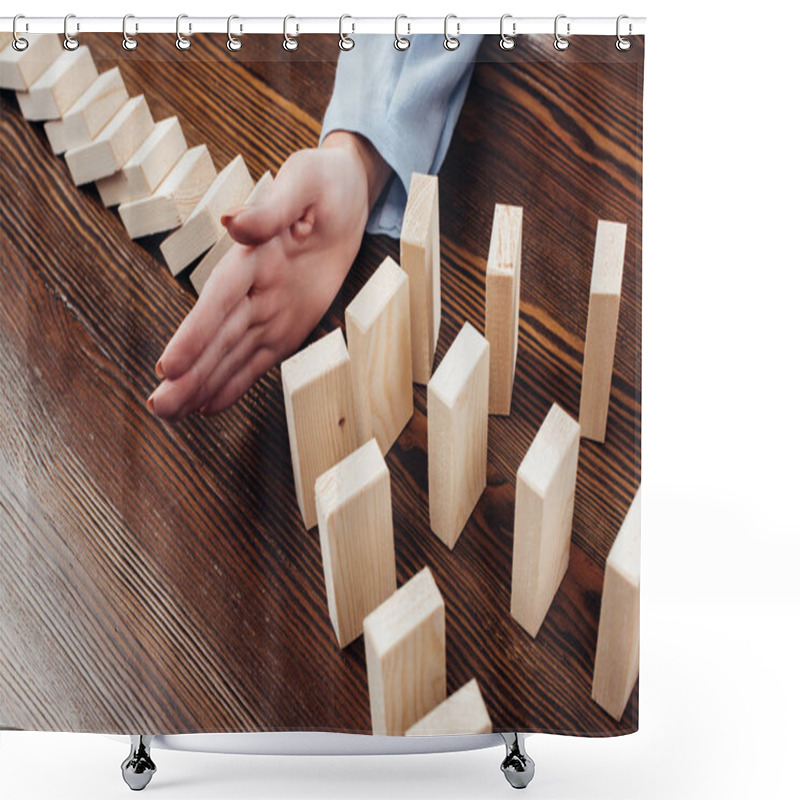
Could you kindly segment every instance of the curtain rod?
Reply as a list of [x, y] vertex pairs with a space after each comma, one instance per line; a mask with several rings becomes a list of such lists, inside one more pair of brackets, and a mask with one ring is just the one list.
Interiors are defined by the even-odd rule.
[[[287, 32], [293, 36], [310, 33], [348, 34], [369, 33], [395, 34], [396, 27], [401, 35], [419, 34], [444, 34], [446, 20], [442, 17], [358, 17], [346, 15], [341, 21], [339, 17], [292, 17], [235, 17], [231, 24], [231, 32], [237, 35], [258, 34], [283, 34]], [[618, 18], [574, 17], [559, 15], [557, 24], [560, 35], [616, 35], [618, 31]], [[451, 14], [446, 28], [453, 35], [500, 34], [500, 17], [460, 17]], [[83, 33], [123, 32], [123, 17], [92, 17], [69, 15], [68, 30], [73, 37]], [[555, 17], [517, 17], [505, 15], [502, 28], [507, 35], [555, 33], [556, 21]], [[129, 35], [148, 33], [176, 33], [176, 17], [137, 17], [130, 14], [125, 28]], [[228, 33], [228, 17], [202, 17], [181, 14], [180, 29], [185, 36], [194, 33]], [[64, 33], [65, 17], [19, 17], [17, 24], [17, 33]], [[628, 17], [623, 15], [619, 23], [619, 33], [624, 36], [645, 34], [645, 17]], [[0, 31], [12, 32], [14, 17], [0, 17]]]

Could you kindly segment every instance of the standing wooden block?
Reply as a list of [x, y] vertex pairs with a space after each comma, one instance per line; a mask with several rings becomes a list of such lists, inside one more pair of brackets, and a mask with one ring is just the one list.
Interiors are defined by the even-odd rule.
[[137, 238], [176, 228], [189, 218], [190, 214], [214, 180], [216, 172], [206, 145], [201, 145], [187, 151], [159, 185], [153, 195], [119, 205], [118, 212], [127, 231], [132, 238]]
[[427, 736], [483, 734], [492, 732], [493, 726], [476, 679], [472, 679], [407, 730], [405, 736]]
[[15, 50], [10, 42], [0, 53], [0, 88], [21, 91], [28, 91], [35, 82], [63, 52], [60, 37], [54, 34], [23, 34], [29, 43], [27, 49], [20, 51]]
[[32, 121], [60, 119], [91, 86], [98, 76], [97, 69], [88, 46], [83, 46], [74, 51], [64, 51], [45, 71], [27, 92], [17, 92], [17, 99], [22, 113], [25, 118]]
[[485, 335], [490, 347], [489, 414], [510, 415], [518, 345], [523, 208], [519, 207], [497, 204], [495, 208], [486, 274]]
[[0, 34], [0, 54], [6, 46], [10, 45], [13, 40], [13, 33], [6, 31], [2, 31]]
[[553, 404], [520, 466], [517, 475], [511, 596], [511, 614], [532, 636], [536, 636], [568, 567], [574, 504], [580, 434], [579, 424], [557, 405]]
[[619, 722], [624, 712], [639, 672], [640, 553], [641, 531], [641, 503], [639, 489], [607, 558], [600, 615], [592, 692], [592, 698]]
[[605, 440], [607, 417], [613, 368], [624, 260], [627, 224], [599, 220], [597, 227], [584, 355], [579, 418], [582, 436], [600, 442]]
[[428, 435], [430, 520], [432, 531], [452, 550], [486, 485], [488, 422], [489, 343], [469, 323], [465, 323], [428, 385]]
[[[190, 275], [190, 281], [199, 295], [213, 271], [228, 251], [233, 248], [235, 242], [226, 230], [218, 241], [206, 254]], [[246, 202], [250, 204], [258, 202], [259, 198], [263, 197], [267, 188], [271, 185], [273, 180], [270, 172], [268, 170], [258, 181], [248, 197]]]
[[154, 129], [126, 163], [123, 169], [113, 175], [97, 181], [96, 186], [105, 206], [117, 205], [150, 196], [187, 151], [187, 144], [177, 117], [171, 117], [157, 122]]
[[54, 153], [59, 154], [71, 149], [91, 142], [95, 137], [127, 100], [129, 96], [118, 66], [99, 75], [89, 88], [76, 101], [62, 119], [46, 122], [44, 129]]
[[415, 383], [427, 384], [431, 374], [440, 329], [441, 306], [438, 177], [413, 173], [402, 226], [400, 249], [401, 266], [409, 276], [412, 343], [412, 374]]
[[226, 231], [221, 222], [221, 214], [232, 206], [243, 203], [254, 188], [254, 184], [243, 159], [240, 154], [218, 175], [183, 226], [166, 238], [161, 244], [160, 249], [172, 274], [176, 275], [216, 243]]
[[281, 373], [296, 496], [305, 527], [309, 529], [317, 523], [314, 489], [317, 478], [356, 449], [357, 440], [350, 360], [341, 329], [337, 329], [314, 342], [281, 364]]
[[446, 691], [445, 613], [444, 602], [429, 568], [425, 567], [364, 620], [364, 633], [373, 735], [402, 735], [416, 722], [445, 700]]
[[92, 142], [68, 150], [64, 155], [75, 185], [80, 185], [112, 175], [123, 167], [131, 156], [154, 129], [154, 123], [148, 106], [143, 96], [139, 94], [125, 103]]
[[363, 619], [394, 593], [397, 589], [390, 481], [390, 475], [375, 439], [371, 439], [318, 478], [315, 487], [316, 504], [329, 614], [340, 648], [344, 648], [363, 632]]
[[413, 414], [413, 389], [411, 363], [411, 337], [408, 275], [388, 256], [348, 306], [345, 313], [348, 348], [352, 362], [359, 442], [375, 437], [383, 454], [388, 451]]

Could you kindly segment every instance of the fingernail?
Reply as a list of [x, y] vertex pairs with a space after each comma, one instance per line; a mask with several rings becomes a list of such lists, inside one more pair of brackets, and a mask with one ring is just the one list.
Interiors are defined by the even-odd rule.
[[162, 363], [162, 359], [159, 359], [155, 366], [155, 372], [156, 376], [160, 379], [164, 379], [166, 377], [163, 371]]
[[151, 414], [155, 415], [154, 408], [153, 394], [147, 399], [146, 404], [148, 410]]
[[223, 213], [221, 217], [221, 224], [226, 227], [233, 219], [246, 210], [249, 207], [245, 205], [240, 205], [232, 208]]

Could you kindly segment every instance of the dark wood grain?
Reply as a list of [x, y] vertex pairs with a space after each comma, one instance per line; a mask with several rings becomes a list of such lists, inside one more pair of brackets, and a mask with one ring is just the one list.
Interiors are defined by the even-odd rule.
[[[132, 244], [115, 213], [103, 207], [93, 190], [72, 187], [63, 160], [51, 154], [41, 127], [23, 121], [11, 93], [3, 93], [0, 126], [3, 195], [0, 318], [0, 493], [2, 616], [0, 620], [0, 725], [7, 728], [158, 733], [303, 729], [370, 731], [363, 641], [340, 652], [328, 618], [318, 534], [303, 530], [294, 495], [279, 371], [270, 371], [233, 409], [217, 417], [167, 425], [149, 416], [143, 402], [156, 384], [152, 365], [195, 298], [187, 279], [173, 280], [158, 254], [158, 238]], [[443, 310], [437, 364], [466, 319], [482, 331], [485, 262], [495, 201], [523, 205], [525, 212], [519, 356], [511, 416], [490, 418], [488, 486], [453, 553], [432, 536], [428, 525], [425, 391], [416, 387], [414, 417], [387, 457], [391, 476], [399, 584], [429, 564], [447, 604], [448, 692], [477, 676], [496, 728], [600, 735], [633, 731], [638, 725], [638, 690], [619, 724], [589, 699], [605, 558], [640, 480], [642, 43], [621, 55], [610, 38], [575, 39], [566, 53], [556, 53], [548, 36], [522, 41], [512, 53], [501, 53], [490, 36], [481, 49], [465, 105], [440, 178]], [[336, 70], [336, 37], [307, 36], [297, 54], [285, 54], [277, 37], [251, 37], [240, 54], [228, 54], [220, 37], [195, 36], [190, 50], [179, 54], [168, 37], [149, 37], [137, 51], [123, 55], [116, 36], [85, 35], [101, 70], [119, 65], [131, 93], [144, 92], [156, 120], [177, 113], [190, 145], [207, 143], [218, 170], [240, 152], [254, 176], [277, 168], [294, 149], [315, 145]], [[533, 641], [509, 616], [515, 470], [553, 401], [577, 417], [596, 218], [626, 221], [629, 228], [607, 443], [582, 442], [570, 568], [538, 637]], [[398, 257], [397, 241], [367, 236], [349, 277], [314, 337], [343, 324], [344, 308], [386, 254]]]

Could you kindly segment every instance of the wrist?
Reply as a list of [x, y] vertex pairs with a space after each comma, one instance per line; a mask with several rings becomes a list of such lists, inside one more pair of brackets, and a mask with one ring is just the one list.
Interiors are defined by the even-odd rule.
[[369, 209], [371, 210], [384, 188], [391, 174], [392, 170], [371, 142], [359, 134], [342, 130], [334, 130], [327, 135], [320, 145], [322, 149], [333, 148], [346, 149], [353, 155], [357, 162], [363, 169], [367, 187]]

